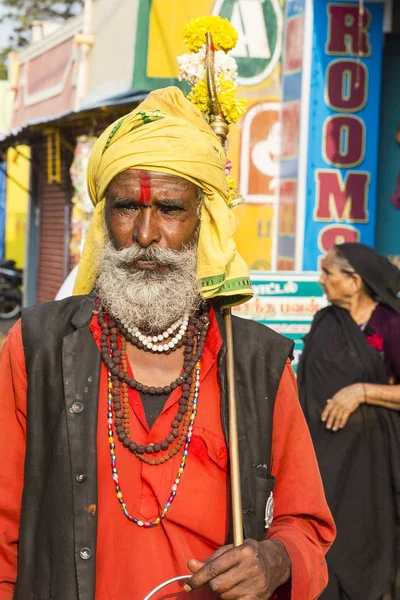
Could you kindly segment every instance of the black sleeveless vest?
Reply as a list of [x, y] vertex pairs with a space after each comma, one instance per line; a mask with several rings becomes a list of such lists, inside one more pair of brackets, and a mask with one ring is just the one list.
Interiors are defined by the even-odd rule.
[[[96, 439], [100, 365], [101, 357], [88, 326], [92, 317], [94, 301], [92, 296], [78, 296], [55, 302], [46, 303], [23, 311], [22, 330], [28, 383], [27, 442], [19, 543], [18, 572], [14, 600], [95, 600], [97, 520], [97, 464]], [[293, 343], [258, 323], [233, 317], [233, 322], [243, 509], [244, 535], [260, 540], [265, 539], [264, 516], [265, 506], [275, 480], [269, 472], [274, 402], [285, 363], [292, 351]], [[224, 343], [218, 358], [218, 364], [221, 389], [222, 423], [227, 437], [226, 364], [225, 332], [221, 312], [215, 303], [215, 310]]]

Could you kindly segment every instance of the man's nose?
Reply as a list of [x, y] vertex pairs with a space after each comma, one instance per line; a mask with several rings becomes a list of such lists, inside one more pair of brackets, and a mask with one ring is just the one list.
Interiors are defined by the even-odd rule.
[[324, 285], [325, 281], [326, 278], [324, 273], [322, 272], [319, 279], [319, 283], [320, 285]]
[[160, 231], [158, 225], [157, 215], [153, 212], [152, 208], [142, 207], [136, 220], [133, 232], [133, 241], [135, 241], [141, 246], [145, 248], [160, 241]]

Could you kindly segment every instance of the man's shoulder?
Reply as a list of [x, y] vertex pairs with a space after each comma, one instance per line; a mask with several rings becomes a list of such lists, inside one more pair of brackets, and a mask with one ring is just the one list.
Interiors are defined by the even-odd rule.
[[79, 308], [80, 304], [88, 297], [85, 295], [81, 295], [79, 296], [73, 296], [65, 298], [61, 300], [53, 300], [34, 305], [23, 309], [22, 314], [23, 317], [38, 314], [51, 314], [57, 312], [63, 312]]
[[38, 324], [42, 324], [43, 328], [59, 325], [70, 323], [81, 313], [85, 313], [86, 320], [90, 319], [95, 304], [93, 298], [89, 295], [80, 295], [66, 298], [62, 300], [55, 300], [46, 302], [23, 309], [21, 317], [23, 327]]

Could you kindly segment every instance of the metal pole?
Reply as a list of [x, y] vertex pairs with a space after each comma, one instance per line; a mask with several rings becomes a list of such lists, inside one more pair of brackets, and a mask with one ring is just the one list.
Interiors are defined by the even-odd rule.
[[224, 319], [226, 331], [227, 349], [227, 379], [228, 401], [229, 429], [229, 444], [230, 466], [231, 488], [231, 497], [234, 547], [243, 544], [243, 532], [242, 509], [241, 494], [239, 450], [238, 430], [237, 423], [237, 410], [235, 388], [234, 355], [232, 326], [231, 309], [224, 309]]

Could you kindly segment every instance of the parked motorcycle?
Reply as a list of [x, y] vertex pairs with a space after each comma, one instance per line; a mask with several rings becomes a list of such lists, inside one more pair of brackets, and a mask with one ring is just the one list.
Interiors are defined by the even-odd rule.
[[0, 261], [0, 319], [11, 319], [19, 316], [22, 306], [22, 295], [21, 288], [23, 281], [23, 270], [16, 267], [15, 261], [11, 260]]

